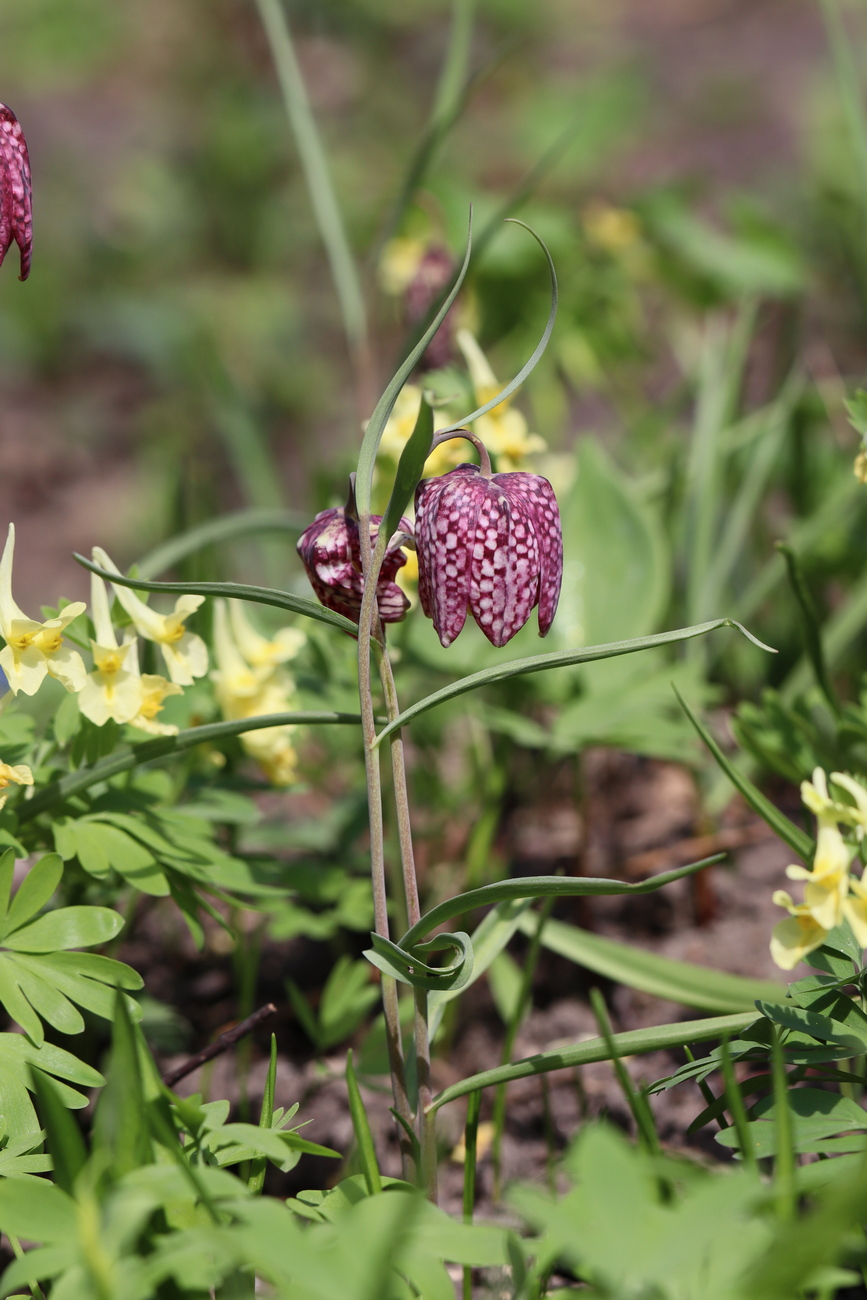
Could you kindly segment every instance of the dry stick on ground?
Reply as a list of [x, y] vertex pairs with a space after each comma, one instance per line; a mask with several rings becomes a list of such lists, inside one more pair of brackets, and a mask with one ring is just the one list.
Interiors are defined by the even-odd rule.
[[222, 1034], [211, 1044], [179, 1066], [163, 1075], [163, 1082], [170, 1088], [199, 1067], [232, 1047], [265, 1020], [275, 1013], [277, 1009], [273, 1003], [268, 1003], [231, 1029]]

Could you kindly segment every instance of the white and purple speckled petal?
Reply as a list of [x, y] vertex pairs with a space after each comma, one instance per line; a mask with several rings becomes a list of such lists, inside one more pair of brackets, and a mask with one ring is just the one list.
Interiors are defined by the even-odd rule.
[[470, 609], [481, 629], [494, 646], [501, 647], [523, 626], [537, 601], [539, 588], [539, 552], [532, 522], [520, 497], [513, 502], [496, 477], [488, 482], [488, 490], [478, 518], [472, 555]]
[[424, 611], [431, 619], [444, 647], [450, 645], [464, 627], [470, 594], [470, 571], [472, 548], [478, 514], [488, 490], [488, 481], [482, 478], [476, 466], [462, 465], [437, 479], [422, 483], [416, 493], [416, 543], [419, 559], [419, 593]]
[[520, 500], [531, 521], [539, 549], [540, 575], [538, 598], [538, 614], [540, 635], [545, 636], [550, 629], [558, 605], [563, 569], [563, 546], [559, 507], [551, 484], [543, 477], [523, 472], [494, 476], [494, 481], [500, 483], [513, 503]]
[[[364, 587], [361, 565], [357, 522], [340, 509], [334, 508], [319, 513], [298, 540], [297, 549], [316, 595], [322, 604], [357, 623], [359, 619]], [[377, 585], [377, 600], [381, 621], [399, 622], [405, 615], [410, 604], [393, 580], [399, 568], [406, 563], [406, 555], [399, 545], [389, 545]], [[371, 542], [375, 543], [381, 517], [374, 516], [371, 520]], [[405, 519], [401, 521], [401, 528], [411, 533], [411, 525]]]

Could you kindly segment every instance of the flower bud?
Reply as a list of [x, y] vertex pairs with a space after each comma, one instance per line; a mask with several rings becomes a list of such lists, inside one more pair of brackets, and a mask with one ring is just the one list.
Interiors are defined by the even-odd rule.
[[[317, 597], [323, 605], [358, 623], [364, 589], [364, 579], [361, 569], [360, 543], [357, 520], [345, 509], [331, 508], [318, 514], [298, 540], [297, 549]], [[397, 572], [406, 562], [400, 534], [396, 534], [387, 547], [377, 586], [377, 601], [381, 622], [388, 623], [402, 621], [411, 603], [394, 581]], [[376, 542], [381, 516], [372, 516], [370, 520], [371, 547]], [[411, 535], [413, 527], [407, 519], [401, 519], [401, 529]]]
[[442, 644], [447, 647], [463, 629], [468, 610], [492, 645], [502, 647], [520, 630], [537, 604], [540, 636], [548, 634], [558, 604], [563, 564], [562, 539], [558, 504], [548, 480], [526, 472], [501, 473], [486, 478], [475, 465], [465, 464], [440, 477], [422, 482], [416, 492], [416, 542], [419, 559], [419, 596], [424, 612], [433, 622]]
[[13, 240], [18, 244], [20, 251], [20, 280], [26, 280], [30, 272], [32, 241], [31, 177], [28, 152], [21, 126], [14, 114], [7, 106], [0, 104], [0, 266]]

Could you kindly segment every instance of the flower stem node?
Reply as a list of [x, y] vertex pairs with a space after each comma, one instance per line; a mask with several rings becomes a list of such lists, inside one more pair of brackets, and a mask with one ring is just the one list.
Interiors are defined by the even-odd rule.
[[64, 643], [63, 634], [66, 627], [86, 609], [84, 602], [77, 602], [67, 605], [58, 617], [41, 623], [28, 618], [15, 603], [12, 593], [12, 573], [15, 539], [15, 525], [10, 523], [7, 541], [0, 564], [0, 633], [7, 644], [0, 653], [0, 665], [14, 694], [34, 695], [48, 675], [55, 677], [70, 691], [80, 691], [86, 679], [85, 665], [79, 654]]
[[20, 280], [25, 281], [30, 273], [32, 246], [32, 205], [30, 164], [27, 147], [21, 126], [12, 110], [0, 103], [0, 266], [14, 239], [20, 250]]
[[539, 634], [545, 637], [552, 623], [559, 599], [563, 564], [563, 552], [559, 509], [551, 484], [542, 477], [525, 472], [500, 473], [487, 477], [475, 465], [465, 464], [438, 478], [422, 482], [416, 492], [416, 541], [419, 563], [419, 596], [424, 613], [431, 619], [444, 647], [450, 645], [461, 631], [469, 611], [489, 641], [498, 648], [506, 644], [525, 624], [533, 608], [538, 606]]
[[[319, 513], [299, 538], [297, 549], [317, 598], [326, 607], [358, 623], [364, 589], [364, 578], [362, 574], [358, 522], [346, 508], [332, 508]], [[406, 562], [402, 533], [412, 536], [414, 526], [402, 517], [399, 530], [388, 544], [377, 584], [377, 600], [380, 620], [385, 624], [402, 621], [411, 603], [394, 581], [398, 571]], [[370, 516], [371, 547], [375, 545], [382, 516]]]

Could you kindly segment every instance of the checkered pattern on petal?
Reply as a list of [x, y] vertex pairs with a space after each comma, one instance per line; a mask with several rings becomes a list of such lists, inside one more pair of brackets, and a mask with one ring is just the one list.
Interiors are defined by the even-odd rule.
[[20, 251], [20, 279], [25, 281], [30, 272], [32, 243], [32, 186], [28, 152], [22, 129], [15, 115], [7, 106], [0, 104], [0, 266], [13, 240], [18, 244]]
[[520, 500], [531, 524], [538, 545], [540, 564], [540, 578], [538, 596], [538, 614], [540, 635], [545, 636], [550, 629], [558, 605], [563, 569], [563, 547], [559, 507], [551, 484], [544, 477], [524, 472], [516, 472], [508, 474], [495, 475], [493, 481], [501, 484], [513, 503]]
[[488, 481], [481, 477], [477, 466], [465, 464], [438, 478], [422, 482], [416, 492], [416, 543], [419, 561], [419, 595], [424, 613], [431, 618], [443, 646], [451, 645], [464, 626], [470, 597], [471, 575], [471, 558], [478, 514], [488, 490]]
[[532, 521], [519, 494], [513, 500], [508, 490], [508, 475], [500, 475], [487, 482], [488, 491], [478, 516], [473, 552], [470, 609], [479, 626], [495, 647], [502, 647], [524, 625], [538, 599], [540, 570], [539, 551]]

